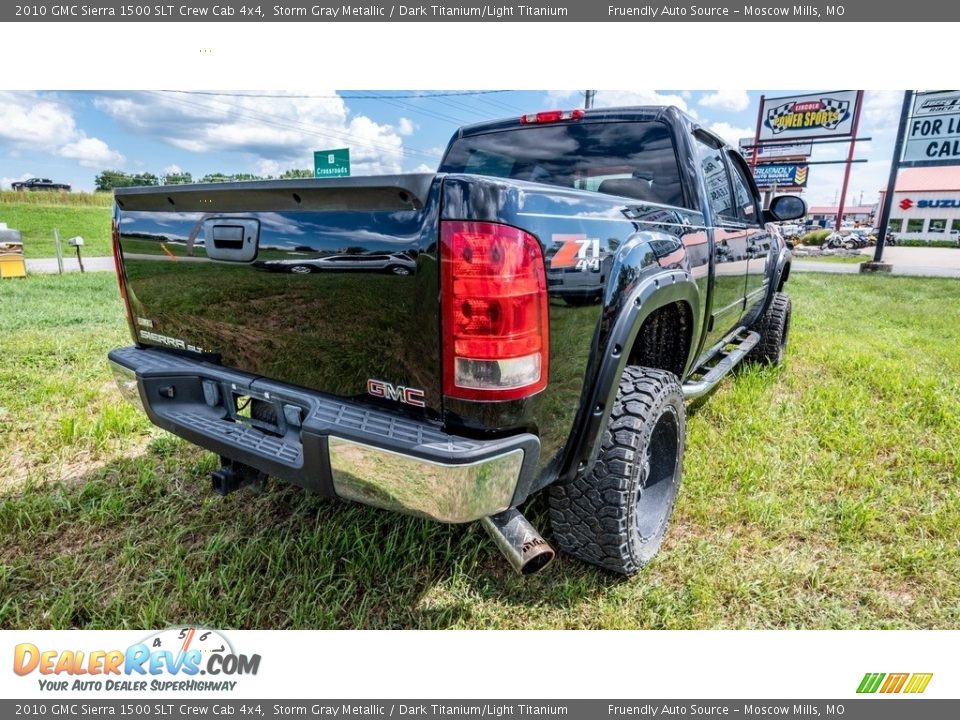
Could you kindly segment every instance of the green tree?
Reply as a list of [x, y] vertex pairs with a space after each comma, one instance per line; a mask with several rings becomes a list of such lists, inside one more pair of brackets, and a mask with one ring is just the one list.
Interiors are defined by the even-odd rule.
[[191, 184], [193, 181], [191, 173], [187, 172], [180, 172], [178, 173], [174, 173], [166, 174], [163, 179], [163, 183], [167, 185]]
[[116, 188], [139, 186], [155, 186], [159, 184], [159, 180], [157, 176], [151, 173], [147, 172], [136, 174], [130, 174], [114, 170], [105, 170], [96, 176], [95, 181], [95, 188], [97, 192], [109, 192]]
[[304, 168], [299, 169], [289, 169], [285, 171], [280, 175], [280, 179], [292, 179], [311, 178], [315, 175], [312, 170]]

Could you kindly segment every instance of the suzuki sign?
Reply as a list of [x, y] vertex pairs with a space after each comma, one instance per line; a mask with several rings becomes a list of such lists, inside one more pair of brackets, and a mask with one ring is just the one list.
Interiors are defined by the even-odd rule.
[[926, 209], [960, 209], [960, 198], [922, 199], [916, 202], [909, 198], [905, 198], [899, 202], [899, 207], [905, 211], [915, 208], [919, 210]]

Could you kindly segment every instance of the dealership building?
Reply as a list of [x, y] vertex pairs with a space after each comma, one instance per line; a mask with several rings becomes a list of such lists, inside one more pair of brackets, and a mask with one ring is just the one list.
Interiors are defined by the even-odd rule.
[[[960, 233], [960, 166], [901, 169], [898, 175], [890, 216], [889, 228], [892, 232], [910, 237], [935, 239], [942, 238], [952, 231]], [[885, 192], [881, 191], [881, 204]]]
[[[865, 205], [852, 205], [844, 207], [842, 222], [852, 222], [862, 225], [867, 225], [873, 222], [875, 206]], [[825, 227], [832, 227], [839, 211], [839, 206], [813, 206], [809, 208], [807, 217], [814, 222], [819, 223]]]

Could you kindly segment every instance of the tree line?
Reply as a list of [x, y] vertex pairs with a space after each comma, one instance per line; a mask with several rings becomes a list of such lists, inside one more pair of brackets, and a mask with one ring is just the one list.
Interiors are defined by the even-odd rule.
[[190, 172], [172, 173], [159, 176], [149, 172], [137, 173], [128, 173], [112, 170], [106, 170], [98, 174], [95, 179], [95, 191], [100, 192], [109, 192], [116, 188], [143, 186], [172, 185], [198, 183], [214, 183], [261, 180], [313, 178], [313, 171], [309, 169], [290, 169], [277, 176], [263, 176], [247, 173], [213, 173], [207, 174], [195, 180]]

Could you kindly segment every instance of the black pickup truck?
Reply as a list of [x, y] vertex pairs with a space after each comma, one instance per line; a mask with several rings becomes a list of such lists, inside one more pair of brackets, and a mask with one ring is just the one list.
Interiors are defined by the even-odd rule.
[[776, 197], [764, 210], [747, 165], [737, 152], [674, 107], [544, 112], [466, 127], [455, 133], [436, 174], [117, 189], [113, 237], [119, 282], [136, 346], [112, 350], [109, 358], [125, 395], [142, 406], [155, 424], [218, 454], [223, 462], [211, 481], [221, 494], [271, 475], [323, 494], [455, 524], [481, 520], [516, 569], [534, 573], [552, 560], [555, 551], [517, 510], [533, 493], [548, 489], [553, 541], [565, 552], [613, 571], [635, 574], [659, 549], [679, 489], [685, 441], [685, 403], [708, 393], [739, 361], [781, 362], [792, 310], [784, 289], [792, 256], [768, 223], [801, 217], [806, 209], [799, 197]]

